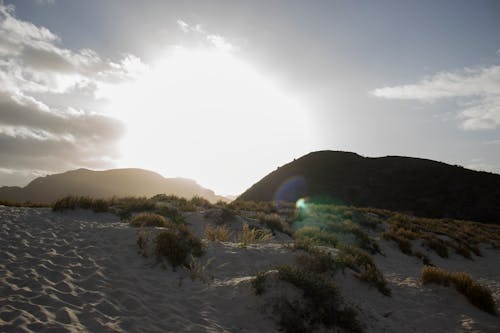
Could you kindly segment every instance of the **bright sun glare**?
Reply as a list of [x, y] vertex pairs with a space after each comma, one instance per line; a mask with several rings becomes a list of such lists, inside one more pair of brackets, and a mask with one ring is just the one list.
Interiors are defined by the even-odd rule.
[[306, 112], [300, 101], [285, 92], [271, 79], [261, 74], [250, 64], [237, 58], [232, 52], [218, 48], [192, 49], [177, 47], [166, 52], [147, 68], [132, 82], [104, 89], [103, 93], [110, 102], [110, 111], [127, 125], [127, 134], [121, 145], [122, 160], [119, 165], [141, 167], [155, 170], [168, 177], [182, 176], [195, 179], [201, 184], [222, 194], [239, 193], [277, 166], [306, 151], [312, 147], [312, 132]]

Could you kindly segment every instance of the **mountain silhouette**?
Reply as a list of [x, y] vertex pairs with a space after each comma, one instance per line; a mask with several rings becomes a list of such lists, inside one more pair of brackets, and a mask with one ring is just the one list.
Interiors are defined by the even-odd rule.
[[20, 202], [28, 201], [37, 202], [51, 202], [57, 199], [68, 195], [83, 196], [90, 196], [96, 198], [108, 198], [114, 196], [152, 196], [160, 193], [177, 195], [181, 197], [190, 198], [194, 196], [200, 196], [212, 202], [225, 199], [224, 197], [216, 195], [213, 191], [203, 188], [193, 180], [181, 178], [165, 178], [159, 174], [148, 170], [132, 168], [126, 169], [114, 169], [102, 171], [96, 171], [85, 169], [79, 169], [57, 174], [36, 178], [25, 187], [0, 187], [0, 200], [4, 200]]
[[496, 223], [500, 223], [500, 175], [484, 172], [475, 171], [431, 160], [407, 157], [391, 156], [376, 158], [363, 157], [355, 153], [336, 151], [318, 151], [306, 155], [273, 171], [239, 196], [237, 200], [268, 201], [272, 200], [295, 201], [303, 197], [310, 197], [320, 201], [365, 207], [373, 207], [399, 211], [410, 212], [418, 216], [462, 219]]

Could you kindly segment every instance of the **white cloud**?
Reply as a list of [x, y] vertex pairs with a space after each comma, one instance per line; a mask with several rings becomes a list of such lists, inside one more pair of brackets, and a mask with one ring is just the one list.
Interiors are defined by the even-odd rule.
[[145, 66], [137, 57], [126, 55], [117, 62], [101, 58], [95, 51], [88, 49], [73, 51], [60, 46], [60, 38], [47, 29], [16, 18], [13, 6], [6, 6], [0, 0], [0, 168], [6, 174], [5, 170], [26, 170], [21, 173], [15, 172], [16, 176], [26, 175], [28, 170], [34, 170], [52, 172], [78, 167], [100, 167], [109, 166], [109, 162], [117, 158], [116, 145], [124, 132], [123, 124], [118, 120], [92, 110], [101, 87], [134, 79], [143, 71]]
[[180, 19], [176, 21], [178, 25], [181, 30], [186, 33], [194, 33], [199, 35], [203, 37], [203, 41], [209, 45], [223, 51], [227, 52], [231, 52], [235, 50], [235, 47], [229, 42], [228, 42], [226, 38], [220, 35], [216, 34], [211, 34], [205, 31], [200, 24], [191, 25]]
[[462, 128], [469, 130], [492, 129], [500, 127], [500, 66], [489, 66], [491, 67], [465, 68], [464, 70], [455, 72], [442, 72], [425, 78], [417, 83], [376, 89], [371, 92], [374, 96], [389, 99], [396, 99], [417, 100], [425, 102], [433, 102], [440, 99], [460, 99], [456, 101], [461, 108], [458, 117], [462, 122]]
[[40, 5], [53, 5], [55, 4], [55, 0], [35, 0], [36, 3]]

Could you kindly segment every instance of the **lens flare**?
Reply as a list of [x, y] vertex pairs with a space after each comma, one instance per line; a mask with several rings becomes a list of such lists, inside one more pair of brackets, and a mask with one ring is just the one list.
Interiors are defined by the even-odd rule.
[[301, 198], [297, 200], [296, 204], [296, 208], [300, 210], [302, 210], [306, 208], [306, 202], [304, 198]]
[[277, 202], [283, 201], [284, 202], [295, 202], [299, 198], [305, 196], [307, 191], [307, 187], [306, 180], [301, 176], [292, 176], [283, 181], [276, 191], [274, 195], [274, 201]]

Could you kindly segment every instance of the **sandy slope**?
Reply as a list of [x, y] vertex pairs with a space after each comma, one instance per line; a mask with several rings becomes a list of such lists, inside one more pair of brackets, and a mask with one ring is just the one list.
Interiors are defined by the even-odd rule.
[[45, 209], [7, 208], [1, 207], [0, 212], [0, 245], [2, 250], [0, 254], [0, 332], [64, 332], [68, 331], [113, 332], [164, 332], [168, 331], [207, 332], [237, 331], [242, 332], [275, 330], [273, 321], [263, 318], [256, 306], [256, 300], [249, 286], [248, 277], [257, 271], [282, 261], [290, 261], [293, 256], [278, 245], [241, 249], [236, 246], [215, 244], [209, 248], [205, 259], [217, 255], [216, 265], [228, 263], [220, 272], [214, 271], [216, 281], [210, 285], [184, 278], [182, 272], [173, 273], [159, 267], [153, 268], [137, 253], [136, 240], [137, 229], [130, 228], [111, 215], [81, 211], [61, 214]]
[[[122, 223], [113, 215], [79, 211], [64, 213], [54, 213], [47, 209], [14, 208], [0, 207], [0, 332], [192, 332], [277, 332], [277, 327], [273, 320], [261, 310], [262, 299], [254, 295], [249, 283], [250, 277], [260, 270], [271, 268], [282, 263], [293, 263], [294, 255], [280, 240], [243, 249], [234, 243], [209, 243], [206, 255], [201, 259], [216, 258], [211, 270], [214, 280], [210, 285], [191, 281], [185, 272], [151, 266], [151, 262], [138, 255], [136, 243], [137, 230]], [[381, 242], [385, 256], [375, 256], [376, 263], [384, 273], [393, 292], [393, 297], [382, 296], [379, 292], [352, 278], [351, 273], [338, 274], [337, 279], [345, 299], [361, 310], [360, 317], [368, 332], [500, 332], [500, 317], [483, 313], [468, 303], [464, 297], [452, 289], [435, 286], [422, 286], [417, 282], [422, 264], [418, 260], [400, 253], [393, 244]], [[485, 257], [468, 260], [456, 257], [446, 260], [431, 255], [432, 262], [445, 269], [466, 271], [491, 288], [500, 305], [500, 252], [485, 250]], [[206, 221], [202, 213], [191, 213], [187, 217], [196, 234], [201, 234]]]

